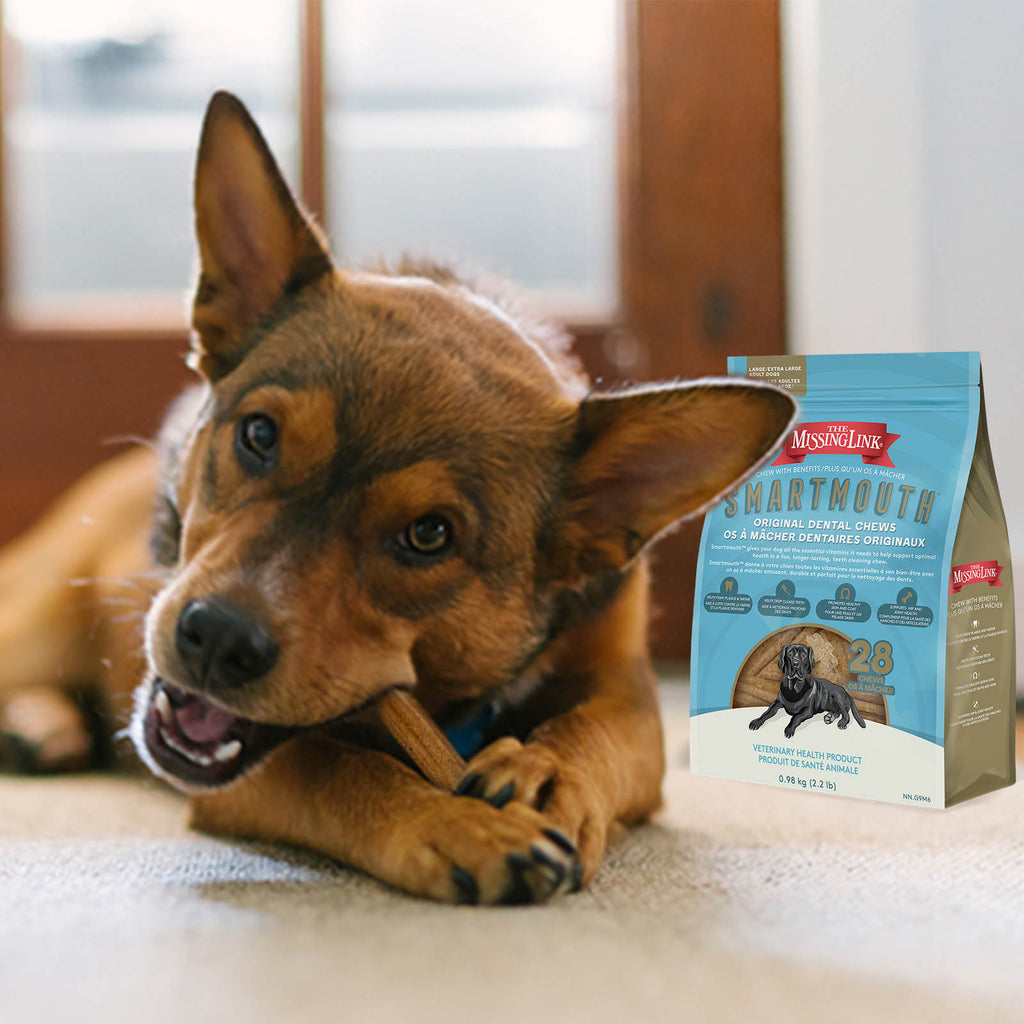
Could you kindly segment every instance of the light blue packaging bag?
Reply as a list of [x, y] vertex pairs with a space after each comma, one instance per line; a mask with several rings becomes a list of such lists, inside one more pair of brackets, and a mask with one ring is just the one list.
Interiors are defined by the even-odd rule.
[[788, 387], [801, 403], [800, 417], [777, 456], [706, 515], [699, 553], [691, 661], [691, 770], [696, 774], [940, 808], [1013, 783], [1015, 682], [1012, 570], [1006, 528], [989, 447], [978, 353], [730, 357], [729, 372]]

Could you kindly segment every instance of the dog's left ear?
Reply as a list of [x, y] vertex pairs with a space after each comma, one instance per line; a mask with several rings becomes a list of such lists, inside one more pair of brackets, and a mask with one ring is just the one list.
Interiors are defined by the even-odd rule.
[[246, 335], [283, 300], [331, 269], [331, 262], [321, 234], [297, 205], [256, 123], [242, 103], [230, 93], [217, 92], [210, 101], [203, 124], [195, 175], [195, 225], [202, 269], [192, 309], [197, 352], [194, 366], [212, 380], [231, 370], [244, 355]]
[[729, 379], [697, 381], [691, 384], [639, 388], [619, 393], [591, 395], [580, 404], [577, 423], [578, 453], [570, 480], [567, 521], [562, 522], [559, 575], [569, 580], [607, 570], [622, 569], [650, 542], [677, 521], [706, 510], [757, 469], [782, 440], [798, 408], [789, 393], [773, 387]]

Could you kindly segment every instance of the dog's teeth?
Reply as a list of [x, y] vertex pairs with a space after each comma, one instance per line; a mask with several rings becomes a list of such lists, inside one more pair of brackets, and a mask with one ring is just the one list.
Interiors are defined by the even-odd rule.
[[213, 757], [217, 762], [222, 763], [229, 761], [236, 757], [241, 752], [242, 744], [238, 739], [222, 744], [215, 750]]
[[[214, 754], [189, 748], [180, 743], [166, 730], [161, 727], [159, 731], [162, 740], [167, 746], [192, 762], [203, 767], [211, 767], [215, 762], [216, 758]], [[238, 749], [242, 748], [239, 742]]]
[[173, 715], [172, 707], [168, 695], [163, 689], [159, 689], [156, 694], [154, 702], [157, 711], [161, 719], [166, 722], [171, 722]]

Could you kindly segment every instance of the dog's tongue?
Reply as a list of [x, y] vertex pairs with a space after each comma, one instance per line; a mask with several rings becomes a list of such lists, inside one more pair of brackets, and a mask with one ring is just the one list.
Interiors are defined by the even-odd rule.
[[218, 708], [199, 698], [194, 697], [175, 709], [175, 720], [184, 735], [194, 743], [203, 744], [215, 742], [222, 738], [236, 718], [233, 714]]

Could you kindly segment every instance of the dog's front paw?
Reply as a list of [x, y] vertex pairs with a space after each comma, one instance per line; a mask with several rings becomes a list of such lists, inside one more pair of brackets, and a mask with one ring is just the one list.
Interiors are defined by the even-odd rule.
[[784, 735], [788, 738], [793, 738], [796, 730], [796, 727], [792, 721], [786, 727], [784, 731]]
[[[481, 801], [464, 799], [426, 785], [403, 766], [392, 767], [401, 786], [413, 782], [404, 799], [389, 816], [377, 818], [372, 807], [366, 808], [366, 817], [343, 818], [335, 831], [331, 814], [303, 814], [304, 798], [294, 793], [291, 778], [284, 792], [274, 788], [271, 770], [255, 773], [240, 784], [191, 796], [191, 826], [205, 832], [236, 837], [293, 842], [332, 855], [404, 891], [450, 903], [485, 904], [540, 903], [578, 886], [582, 872], [574, 843], [545, 816], [519, 802], [500, 810]], [[288, 806], [292, 809], [281, 818], [276, 812]]]
[[749, 729], [752, 731], [757, 731], [764, 723], [760, 717], [753, 720], [749, 723]]
[[523, 806], [539, 812], [571, 840], [577, 849], [582, 872], [578, 884], [587, 884], [598, 871], [607, 841], [607, 831], [600, 791], [577, 770], [566, 764], [548, 746], [536, 742], [524, 744], [512, 737], [504, 737], [483, 750], [469, 762], [465, 774], [455, 791], [455, 795], [479, 798], [499, 809]]
[[28, 774], [86, 770], [92, 762], [94, 743], [81, 712], [66, 695], [56, 690], [41, 689], [20, 694], [7, 702], [0, 711], [0, 731], [4, 750], [0, 759], [17, 773]]
[[503, 737], [484, 749], [471, 760], [462, 779], [454, 791], [455, 795], [477, 797], [500, 809], [514, 799], [542, 812], [553, 794], [558, 774], [558, 760], [553, 752], [541, 744], [524, 744], [512, 737]]
[[518, 802], [500, 810], [481, 802], [449, 797], [445, 804], [434, 809], [426, 826], [419, 853], [389, 880], [406, 889], [446, 901], [464, 904], [519, 904], [542, 903], [561, 892], [571, 891], [579, 887], [582, 871], [574, 843], [542, 815]]

